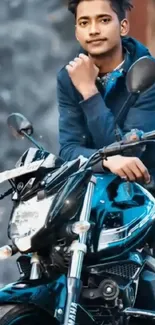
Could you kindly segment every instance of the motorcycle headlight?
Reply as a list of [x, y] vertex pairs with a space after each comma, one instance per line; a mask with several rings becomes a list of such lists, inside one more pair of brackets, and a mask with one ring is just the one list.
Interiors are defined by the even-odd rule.
[[50, 210], [51, 205], [54, 198], [54, 196], [49, 197], [39, 201], [37, 200], [37, 196], [36, 196], [24, 202], [21, 201], [17, 207], [14, 210], [12, 214], [12, 218], [9, 227], [9, 235], [10, 237], [14, 242], [20, 251], [26, 251], [30, 249], [31, 247], [31, 238], [39, 231], [43, 228], [46, 222], [47, 217]]

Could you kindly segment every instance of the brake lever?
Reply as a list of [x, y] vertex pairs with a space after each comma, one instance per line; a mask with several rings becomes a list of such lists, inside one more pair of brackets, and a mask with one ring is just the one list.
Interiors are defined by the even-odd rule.
[[144, 134], [145, 133], [141, 130], [137, 129], [132, 129], [132, 130], [124, 135], [123, 140], [123, 144], [130, 143], [131, 141], [133, 142], [140, 141], [142, 138]]

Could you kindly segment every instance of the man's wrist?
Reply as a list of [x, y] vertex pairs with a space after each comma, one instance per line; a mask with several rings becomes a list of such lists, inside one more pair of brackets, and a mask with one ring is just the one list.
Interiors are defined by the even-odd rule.
[[94, 85], [89, 87], [88, 87], [81, 92], [82, 95], [84, 100], [86, 100], [93, 96], [99, 92], [96, 86]]

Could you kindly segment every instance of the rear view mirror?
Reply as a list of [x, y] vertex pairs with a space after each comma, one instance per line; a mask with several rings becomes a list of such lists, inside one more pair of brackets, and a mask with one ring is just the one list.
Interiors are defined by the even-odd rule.
[[23, 137], [25, 133], [29, 136], [31, 136], [33, 133], [33, 127], [32, 125], [25, 116], [19, 113], [13, 113], [7, 117], [7, 123], [9, 127], [10, 128], [13, 135], [16, 136]]
[[141, 93], [149, 89], [155, 82], [155, 59], [154, 59], [150, 57], [142, 57], [133, 64], [130, 68], [127, 74], [127, 77], [126, 82], [127, 88], [130, 93]]

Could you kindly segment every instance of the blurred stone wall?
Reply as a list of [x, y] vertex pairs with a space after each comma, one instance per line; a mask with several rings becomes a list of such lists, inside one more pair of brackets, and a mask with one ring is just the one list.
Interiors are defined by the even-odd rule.
[[147, 44], [150, 50], [152, 55], [155, 57], [155, 0], [149, 0], [148, 3], [148, 20], [147, 37]]
[[132, 0], [134, 7], [134, 8], [129, 15], [130, 25], [130, 35], [136, 38], [143, 43], [148, 47], [152, 55], [155, 56], [155, 0], [145, 0], [141, 1], [137, 0]]
[[147, 12], [148, 2], [151, 0], [141, 0], [143, 1], [137, 0], [132, 0], [132, 3], [134, 7], [129, 14], [130, 26], [130, 35], [134, 37], [146, 45], [147, 44], [147, 40], [146, 33], [148, 21]]
[[[74, 40], [74, 31], [72, 17], [68, 12], [62, 0], [0, 0], [0, 149], [0, 171], [12, 168], [15, 164], [21, 154], [31, 145], [25, 140], [16, 140], [9, 133], [6, 123], [7, 115], [13, 112], [21, 112], [31, 120], [34, 125], [36, 139], [40, 141], [50, 152], [57, 153], [58, 149], [58, 144], [57, 131], [58, 121], [56, 97], [56, 75], [59, 69], [76, 53], [77, 45]], [[7, 243], [7, 227], [11, 205], [10, 197], [0, 202], [0, 246]], [[15, 258], [0, 262], [0, 285], [17, 278], [17, 269], [15, 263]], [[4, 184], [0, 190], [1, 193], [8, 188], [8, 184]]]

